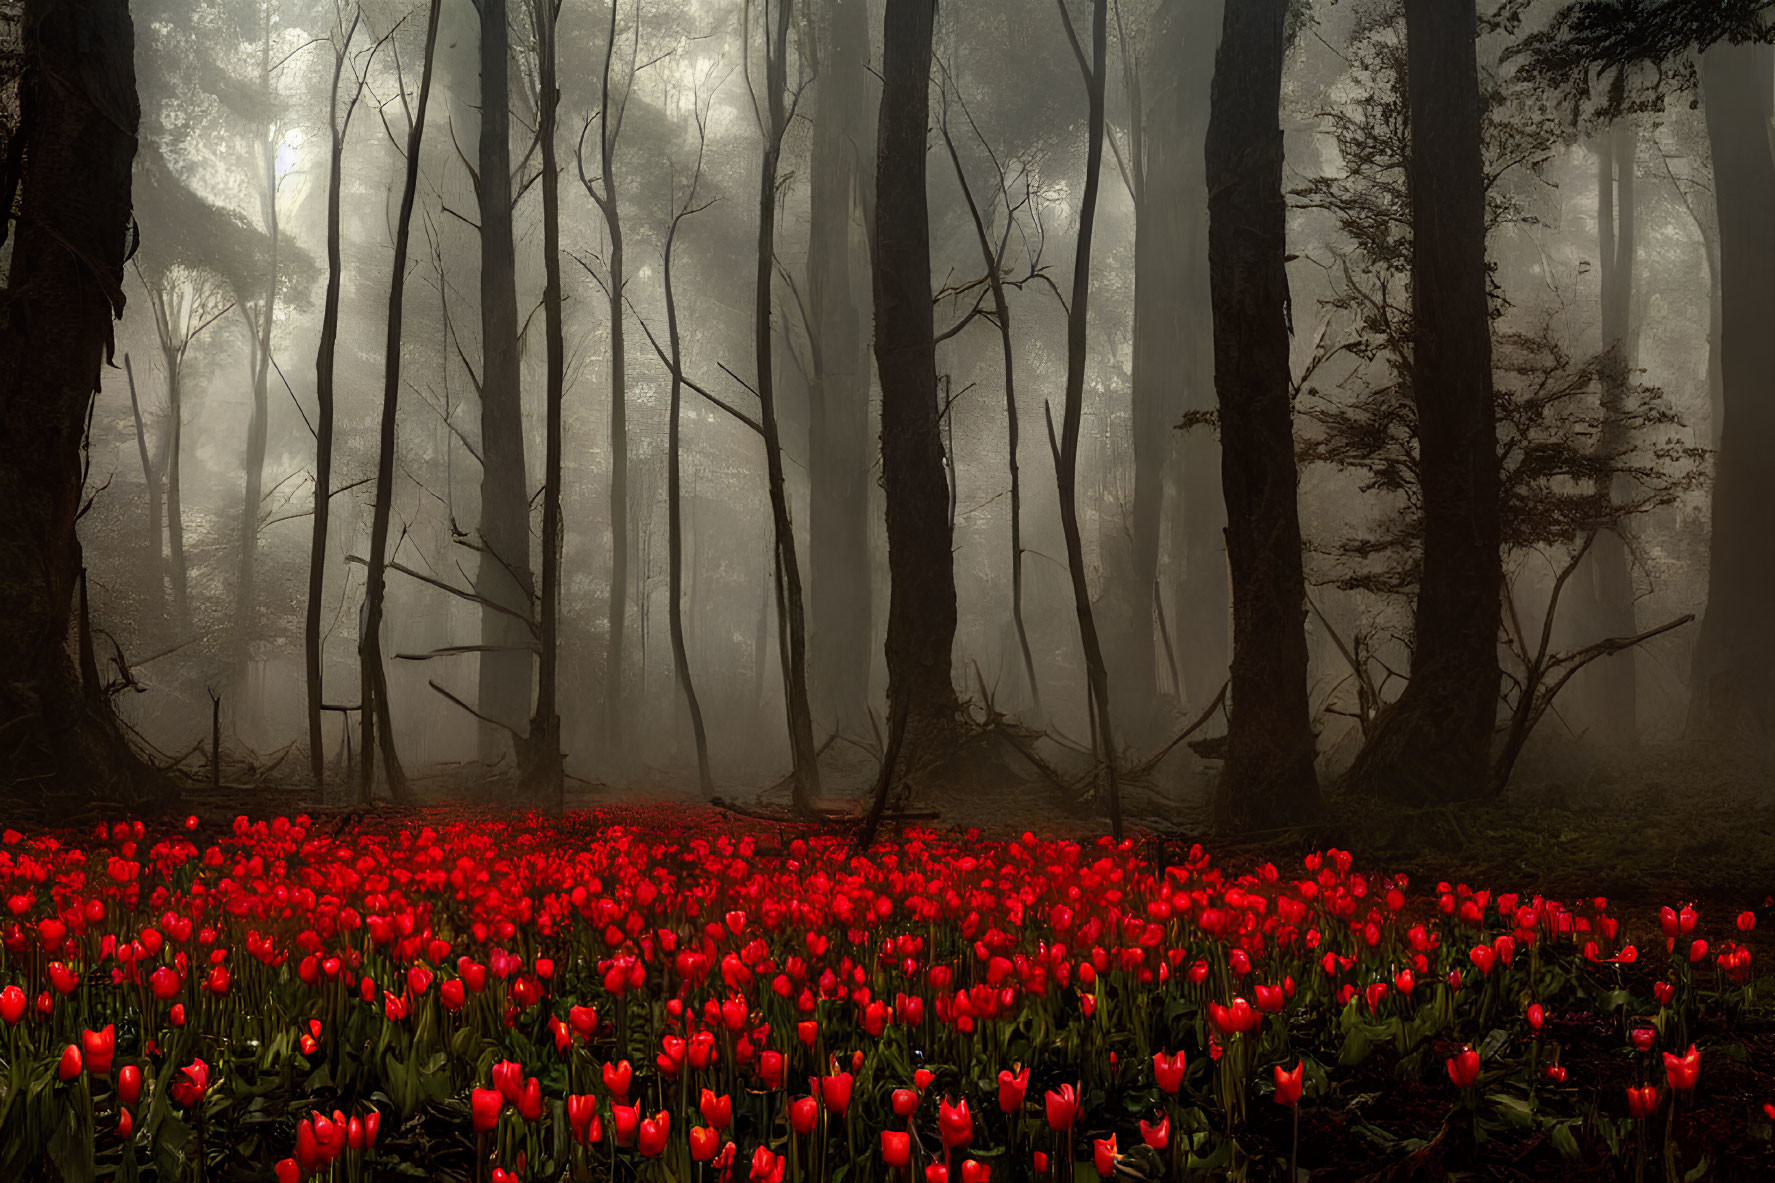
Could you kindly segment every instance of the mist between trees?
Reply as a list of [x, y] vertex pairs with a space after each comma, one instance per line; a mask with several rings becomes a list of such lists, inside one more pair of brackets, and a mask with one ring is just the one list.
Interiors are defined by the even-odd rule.
[[[89, 422], [81, 518], [91, 671], [143, 753], [205, 767], [216, 730], [230, 777], [281, 777], [406, 798], [415, 779], [498, 765], [550, 803], [598, 782], [704, 795], [781, 784], [800, 805], [869, 792], [883, 748], [914, 772], [996, 734], [992, 764], [1112, 806], [1123, 789], [1200, 810], [1219, 777], [1223, 824], [1254, 827], [1313, 812], [1333, 779], [1406, 801], [1487, 795], [1561, 745], [1753, 733], [1775, 711], [1775, 541], [1761, 519], [1775, 492], [1775, 324], [1771, 57], [1763, 4], [1429, 0], [678, 0], [311, 3], [307, 0], [140, 0], [130, 6], [140, 119], [124, 309]], [[31, 164], [11, 153], [5, 183], [31, 202]]]

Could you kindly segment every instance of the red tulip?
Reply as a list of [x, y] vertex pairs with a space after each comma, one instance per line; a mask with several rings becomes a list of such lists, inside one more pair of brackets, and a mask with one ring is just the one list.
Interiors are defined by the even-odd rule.
[[1743, 932], [1749, 932], [1755, 929], [1756, 919], [1754, 912], [1744, 911], [1739, 914], [1736, 919], [1736, 927]]
[[491, 1081], [506, 1103], [516, 1104], [522, 1096], [524, 1085], [523, 1069], [519, 1062], [508, 1060], [502, 1060], [493, 1064], [491, 1070]]
[[662, 1109], [651, 1118], [640, 1121], [638, 1133], [638, 1148], [643, 1157], [656, 1157], [662, 1153], [668, 1141], [670, 1125], [670, 1113]]
[[1634, 1028], [1630, 1033], [1630, 1039], [1634, 1047], [1641, 1052], [1647, 1052], [1651, 1050], [1656, 1040], [1656, 1031], [1648, 1027]]
[[890, 1098], [892, 1111], [897, 1117], [904, 1118], [910, 1117], [918, 1108], [919, 1100], [918, 1094], [913, 1090], [901, 1088], [893, 1091]]
[[1647, 1118], [1655, 1113], [1659, 1105], [1660, 1095], [1659, 1088], [1650, 1085], [1639, 1087], [1627, 1087], [1628, 1108], [1633, 1117], [1642, 1119]]
[[27, 1005], [27, 997], [21, 988], [16, 985], [8, 985], [0, 990], [0, 1017], [10, 1026], [16, 1025], [22, 1018]]
[[789, 1106], [789, 1110], [792, 1127], [797, 1134], [806, 1135], [812, 1133], [817, 1120], [817, 1102], [812, 1096], [792, 1100]]
[[1185, 1055], [1182, 1051], [1170, 1055], [1162, 1051], [1154, 1053], [1153, 1059], [1155, 1078], [1162, 1091], [1175, 1095], [1180, 1089], [1184, 1079], [1186, 1066]]
[[921, 1093], [925, 1091], [934, 1080], [935, 1074], [930, 1070], [923, 1068], [914, 1070], [913, 1079], [915, 1088]]
[[472, 1127], [475, 1133], [479, 1134], [491, 1132], [496, 1126], [506, 1100], [497, 1089], [483, 1089], [478, 1087], [472, 1090], [471, 1099]]
[[1671, 984], [1663, 981], [1654, 982], [1653, 989], [1654, 998], [1661, 1007], [1668, 1007], [1674, 999], [1675, 991]]
[[712, 1090], [705, 1088], [700, 1092], [699, 1111], [706, 1122], [717, 1130], [724, 1129], [732, 1122], [732, 1101], [730, 1096], [717, 1096]]
[[889, 1167], [898, 1169], [907, 1167], [910, 1162], [910, 1138], [907, 1132], [902, 1131], [882, 1130], [881, 1135], [881, 1154], [884, 1164]]
[[1260, 984], [1254, 986], [1254, 992], [1258, 1010], [1263, 1013], [1278, 1013], [1284, 1008], [1285, 998], [1283, 987]]
[[180, 1069], [180, 1076], [176, 1076], [168, 1087], [168, 1093], [176, 1103], [188, 1108], [196, 1105], [204, 1099], [210, 1083], [210, 1068], [202, 1059], [194, 1059], [192, 1063]]
[[1452, 1083], [1458, 1088], [1472, 1088], [1478, 1080], [1480, 1069], [1480, 1058], [1478, 1052], [1469, 1046], [1463, 1046], [1459, 1052], [1447, 1060], [1447, 1071]]
[[1705, 939], [1696, 939], [1690, 947], [1689, 956], [1690, 962], [1698, 962], [1706, 958], [1709, 945]]
[[1297, 1105], [1302, 1095], [1304, 1084], [1304, 1062], [1299, 1061], [1293, 1070], [1285, 1070], [1279, 1063], [1272, 1068], [1275, 1085], [1275, 1101], [1279, 1104], [1292, 1107]]
[[1667, 1052], [1662, 1054], [1669, 1086], [1674, 1090], [1684, 1091], [1693, 1089], [1697, 1081], [1700, 1064], [1700, 1054], [1692, 1043], [1686, 1054], [1680, 1057]]
[[85, 1030], [82, 1035], [82, 1044], [86, 1069], [90, 1073], [97, 1076], [109, 1075], [115, 1052], [115, 1026], [109, 1024], [101, 1031]]
[[825, 1104], [832, 1112], [841, 1117], [847, 1112], [852, 1098], [854, 1078], [848, 1071], [820, 1078], [820, 1091]]
[[1559, 1084], [1564, 1084], [1567, 1078], [1567, 1069], [1562, 1065], [1554, 1064], [1547, 1067], [1545, 1071], [1548, 1078]]
[[1168, 1147], [1170, 1135], [1170, 1123], [1168, 1113], [1157, 1126], [1153, 1126], [1143, 1119], [1139, 1123], [1139, 1128], [1143, 1142], [1152, 1149], [1162, 1151]]
[[118, 1072], [117, 1081], [117, 1089], [120, 1102], [125, 1106], [134, 1107], [141, 1096], [143, 1079], [141, 1069], [137, 1065], [129, 1064], [121, 1067]]
[[1531, 1029], [1538, 1032], [1544, 1027], [1544, 1009], [1540, 1003], [1531, 1003], [1526, 1010], [1527, 1022]]
[[624, 1105], [612, 1104], [612, 1110], [614, 1131], [617, 1144], [622, 1147], [634, 1144], [640, 1118], [638, 1105]]
[[80, 1075], [82, 1071], [82, 1055], [80, 1047], [74, 1044], [70, 1044], [65, 1047], [59, 1061], [57, 1071], [58, 1078], [64, 1082], [71, 1081]]
[[1057, 1091], [1050, 1090], [1045, 1095], [1045, 1108], [1049, 1128], [1057, 1132], [1063, 1132], [1071, 1129], [1075, 1121], [1077, 1110], [1077, 1099], [1074, 1087], [1069, 1083], [1063, 1083]]
[[964, 1148], [971, 1143], [973, 1136], [973, 1120], [965, 1098], [953, 1106], [945, 1099], [939, 1102], [939, 1129], [944, 1146], [951, 1150]]
[[1116, 1160], [1120, 1157], [1117, 1150], [1117, 1139], [1114, 1133], [1107, 1139], [1093, 1139], [1093, 1163], [1100, 1177], [1107, 1179], [1113, 1177]]
[[751, 1163], [749, 1177], [751, 1183], [782, 1183], [786, 1160], [775, 1154], [766, 1146], [760, 1145], [755, 1149]]
[[301, 1168], [293, 1158], [286, 1158], [275, 1165], [274, 1172], [277, 1183], [300, 1183], [302, 1176]]
[[440, 999], [446, 1010], [454, 1012], [462, 1008], [465, 1002], [465, 987], [460, 979], [450, 979], [443, 981], [440, 985]]
[[691, 1160], [695, 1162], [711, 1162], [720, 1149], [720, 1135], [716, 1130], [705, 1127], [692, 1127], [688, 1134]]
[[762, 1083], [769, 1089], [781, 1089], [784, 1079], [785, 1065], [782, 1053], [775, 1051], [765, 1051], [759, 1056], [758, 1072]]
[[544, 1109], [539, 1082], [534, 1076], [527, 1080], [515, 1106], [521, 1117], [528, 1122], [534, 1122], [541, 1119]]
[[633, 1076], [632, 1064], [626, 1059], [614, 1065], [607, 1062], [602, 1067], [601, 1072], [603, 1084], [614, 1101], [626, 1103]]
[[925, 1174], [926, 1183], [949, 1183], [949, 1172], [947, 1166], [942, 1163], [934, 1163], [926, 1165]]
[[1024, 1067], [1021, 1072], [1014, 1075], [1010, 1070], [1001, 1070], [998, 1075], [998, 1103], [1002, 1113], [1013, 1114], [1021, 1110], [1024, 1104], [1030, 1077], [1030, 1068]]
[[989, 1164], [973, 1159], [966, 1159], [961, 1166], [961, 1172], [963, 1183], [989, 1183], [991, 1170]]

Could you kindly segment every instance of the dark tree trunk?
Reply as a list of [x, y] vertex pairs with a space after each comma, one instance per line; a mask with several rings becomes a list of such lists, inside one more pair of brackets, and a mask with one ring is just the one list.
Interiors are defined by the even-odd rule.
[[1292, 413], [1283, 135], [1280, 114], [1287, 0], [1241, 0], [1228, 4], [1213, 82], [1212, 111], [1206, 142], [1215, 355], [1233, 618], [1228, 748], [1216, 799], [1216, 821], [1223, 829], [1244, 830], [1300, 823], [1317, 813], [1320, 805], [1306, 687], [1305, 596]]
[[[1636, 192], [1637, 134], [1632, 124], [1623, 122], [1599, 142], [1598, 209], [1603, 365], [1601, 398], [1602, 423], [1595, 450], [1605, 459], [1620, 455], [1630, 444], [1625, 419], [1633, 355], [1632, 309], [1636, 244]], [[1590, 582], [1592, 609], [1587, 625], [1601, 637], [1626, 637], [1637, 632], [1626, 521], [1597, 535], [1590, 552], [1587, 575]], [[1601, 659], [1581, 674], [1595, 712], [1598, 734], [1614, 744], [1632, 743], [1637, 733], [1637, 687], [1635, 647]], [[1631, 480], [1623, 476], [1598, 493], [1615, 501], [1631, 497]]]
[[[1216, 407], [1212, 303], [1209, 258], [1205, 140], [1215, 59], [1224, 21], [1223, 0], [1174, 0], [1177, 19], [1186, 23], [1177, 71], [1184, 110], [1181, 134], [1173, 150], [1161, 139], [1153, 144], [1152, 187], [1156, 201], [1162, 201], [1171, 165], [1165, 158], [1175, 152], [1179, 249], [1175, 319], [1182, 406], [1186, 412], [1209, 412]], [[1199, 428], [1183, 433], [1174, 441], [1170, 477], [1172, 500], [1173, 623], [1177, 636], [1182, 682], [1181, 700], [1191, 716], [1208, 706], [1228, 678], [1230, 598], [1225, 535], [1226, 515], [1221, 483], [1221, 447], [1213, 431]]]
[[174, 618], [182, 628], [189, 629], [191, 622], [189, 599], [189, 577], [183, 539], [182, 491], [182, 356], [172, 348], [163, 348], [163, 357], [167, 367], [168, 431], [166, 474], [166, 526]]
[[[1050, 408], [1048, 416], [1049, 437], [1055, 463], [1061, 522], [1067, 550], [1068, 567], [1088, 679], [1088, 707], [1094, 727], [1093, 741], [1106, 773], [1107, 803], [1113, 837], [1121, 839], [1121, 825], [1117, 757], [1106, 668], [1088, 586], [1077, 508], [1076, 474], [1086, 365], [1091, 255], [1105, 133], [1105, 86], [1107, 54], [1107, 0], [1093, 0], [1091, 46], [1088, 65], [1079, 51], [1088, 94], [1087, 165], [1077, 234], [1071, 300], [1068, 308], [1067, 361], [1062, 428], [1056, 441]], [[1067, 21], [1065, 3], [1061, 0], [1061, 14]]]
[[[256, 334], [249, 355], [251, 363], [251, 404], [244, 461], [244, 486], [236, 588], [235, 659], [240, 680], [236, 698], [239, 717], [250, 717], [256, 705], [247, 675], [250, 645], [257, 631], [256, 564], [268, 439], [272, 332], [278, 295], [280, 230], [276, 165], [277, 137], [269, 126], [259, 142], [261, 216], [268, 248], [268, 265], [262, 302], [256, 317], [246, 314], [249, 330]], [[270, 101], [272, 94], [272, 6], [265, 5], [258, 92]]]
[[793, 0], [763, 0], [761, 11], [766, 68], [766, 119], [760, 177], [755, 283], [754, 340], [757, 387], [767, 466], [768, 491], [772, 510], [774, 563], [787, 717], [794, 768], [794, 806], [808, 810], [819, 793], [820, 781], [809, 704], [804, 606], [801, 575], [786, 487], [774, 384], [772, 313], [778, 176], [783, 140], [789, 126], [786, 105], [788, 36]]
[[866, 99], [869, 46], [866, 0], [823, 0], [818, 16], [817, 108], [813, 128], [808, 270], [808, 329], [811, 347], [809, 447], [810, 517], [809, 531], [810, 679], [827, 718], [841, 731], [866, 730], [871, 663], [872, 587], [869, 540], [869, 344], [864, 311], [858, 307], [855, 238], [865, 174], [861, 158], [872, 138]]
[[127, 352], [123, 358], [147, 502], [146, 510], [145, 567], [143, 574], [149, 589], [149, 621], [161, 623], [165, 608], [165, 592], [163, 572], [163, 542], [161, 472], [163, 462], [152, 454], [138, 397], [130, 356]]
[[[359, 639], [361, 705], [379, 733], [385, 779], [393, 799], [406, 802], [411, 796], [392, 730], [390, 697], [380, 643], [386, 590], [387, 544], [391, 519], [404, 327], [404, 295], [411, 229], [441, 13], [441, 0], [431, 0], [419, 91], [408, 132], [401, 202], [395, 229], [395, 246], [385, 329], [384, 386], [379, 428], [377, 475], [373, 506], [371, 544], [367, 563], [364, 631]], [[363, 760], [363, 795], [367, 801], [374, 757], [366, 745]]]
[[957, 618], [948, 489], [939, 419], [931, 283], [926, 157], [932, 36], [935, 7], [933, 0], [888, 0], [884, 14], [883, 73], [876, 168], [876, 240], [874, 260], [875, 350], [882, 394], [881, 452], [891, 590], [885, 650], [891, 717], [903, 715], [915, 746], [942, 740], [953, 730], [959, 709], [952, 681], [952, 648]]
[[329, 100], [329, 166], [327, 178], [326, 232], [327, 271], [322, 321], [316, 359], [316, 461], [311, 540], [304, 632], [306, 705], [311, 776], [317, 796], [325, 791], [325, 755], [322, 736], [323, 702], [322, 618], [330, 508], [335, 402], [335, 367], [341, 286], [341, 204], [342, 168], [346, 126], [341, 128], [338, 109], [341, 78], [358, 22], [354, 19], [341, 44], [334, 45], [335, 61]]
[[123, 310], [122, 279], [131, 214], [131, 181], [139, 114], [133, 62], [133, 28], [125, 0], [87, 0], [79, 4], [28, 0], [22, 12], [21, 136], [25, 138], [22, 195], [0, 325], [0, 531], [0, 785], [18, 798], [91, 798], [139, 804], [150, 788], [96, 687], [83, 687], [76, 665], [75, 597], [84, 569], [75, 527], [83, 492], [82, 448], [85, 424], [113, 343], [112, 322]]
[[663, 281], [671, 375], [670, 379], [668, 459], [668, 623], [676, 681], [684, 696], [694, 737], [700, 790], [707, 796], [713, 796], [714, 787], [703, 715], [690, 668], [683, 624], [684, 604], [681, 456], [682, 351], [672, 270], [676, 234], [683, 218], [694, 212], [702, 172], [703, 132], [700, 117], [698, 163], [683, 203], [675, 213], [665, 240], [663, 255]]
[[560, 720], [557, 703], [558, 625], [560, 590], [562, 467], [562, 408], [564, 388], [564, 353], [560, 259], [559, 190], [555, 140], [559, 102], [555, 31], [556, 0], [532, 0], [538, 69], [540, 115], [538, 128], [542, 167], [543, 242], [545, 273], [543, 302], [546, 345], [546, 429], [539, 642], [541, 646], [536, 704], [524, 753], [528, 767], [523, 772], [531, 796], [564, 810], [566, 802]]
[[[481, 642], [490, 647], [479, 656], [479, 713], [521, 735], [531, 715], [534, 638], [523, 622], [534, 618], [529, 546], [529, 512], [522, 413], [510, 160], [509, 36], [506, 0], [480, 0], [481, 109], [477, 192], [481, 251], [480, 302], [482, 342], [481, 405], [482, 474], [478, 566], [474, 590], [483, 600]], [[492, 763], [502, 744], [495, 728], [482, 725], [482, 757]]]
[[1419, 803], [1476, 798], [1490, 790], [1490, 757], [1501, 678], [1498, 654], [1501, 600], [1499, 465], [1493, 396], [1486, 260], [1485, 192], [1474, 0], [1406, 0], [1411, 146], [1408, 169], [1413, 211], [1413, 337], [1410, 377], [1416, 407], [1424, 536], [1410, 680], [1399, 700], [1383, 712], [1349, 774], [1351, 785], [1396, 800]]
[[1775, 160], [1769, 151], [1770, 49], [1719, 44], [1702, 55], [1702, 74], [1719, 224], [1721, 305], [1720, 364], [1724, 423], [1715, 464], [1708, 598], [1692, 672], [1691, 729], [1715, 737], [1746, 726], [1763, 733], [1775, 728], [1775, 616], [1769, 612], [1770, 589], [1775, 586], [1775, 542], [1764, 516], [1775, 497], [1775, 344], [1775, 293], [1769, 282], [1775, 270]]
[[611, 444], [610, 511], [612, 554], [604, 697], [606, 756], [620, 758], [625, 746], [624, 705], [624, 667], [629, 575], [628, 444], [626, 422], [626, 368], [623, 297], [625, 281], [623, 232], [614, 173], [614, 158], [626, 92], [613, 108], [611, 77], [617, 34], [618, 2], [612, 0], [602, 75], [599, 132], [601, 194], [588, 183], [587, 188], [603, 215], [609, 237], [607, 291], [610, 340], [610, 440]]

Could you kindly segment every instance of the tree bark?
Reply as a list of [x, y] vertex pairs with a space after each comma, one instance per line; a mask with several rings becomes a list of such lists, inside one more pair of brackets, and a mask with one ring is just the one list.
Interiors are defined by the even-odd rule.
[[794, 774], [794, 802], [796, 809], [808, 810], [819, 793], [819, 777], [806, 678], [807, 658], [802, 580], [787, 496], [774, 386], [772, 317], [777, 186], [782, 144], [788, 125], [786, 98], [787, 37], [793, 0], [766, 0], [760, 0], [766, 71], [766, 117], [760, 174], [755, 285], [754, 340], [757, 386], [767, 465], [768, 490], [772, 511], [774, 560], [782, 631], [782, 662]]
[[[1057, 442], [1054, 437], [1051, 407], [1048, 414], [1050, 445], [1054, 456], [1061, 522], [1067, 550], [1068, 567], [1088, 678], [1088, 706], [1095, 728], [1093, 740], [1106, 772], [1107, 803], [1112, 834], [1119, 841], [1121, 828], [1117, 758], [1107, 672], [1088, 587], [1077, 508], [1076, 474], [1086, 366], [1091, 253], [1103, 154], [1107, 44], [1107, 0], [1093, 0], [1090, 59], [1088, 65], [1079, 51], [1088, 97], [1087, 164], [1077, 235], [1071, 301], [1068, 309], [1067, 362], [1062, 428]], [[1059, 2], [1069, 35], [1073, 35], [1064, 0]]]
[[[1187, 412], [1207, 413], [1216, 407], [1212, 304], [1208, 238], [1208, 191], [1205, 173], [1205, 139], [1211, 105], [1210, 91], [1224, 20], [1223, 0], [1175, 0], [1174, 19], [1185, 23], [1183, 54], [1177, 65], [1184, 123], [1176, 144], [1154, 139], [1151, 184], [1156, 195], [1165, 191], [1172, 153], [1177, 171], [1178, 264], [1175, 321], [1182, 408]], [[1171, 547], [1173, 606], [1182, 682], [1180, 698], [1191, 716], [1207, 706], [1227, 681], [1229, 666], [1230, 591], [1225, 538], [1226, 515], [1221, 483], [1221, 447], [1213, 431], [1199, 428], [1175, 434], [1168, 476], [1172, 498]]]
[[146, 496], [145, 578], [149, 588], [149, 620], [157, 624], [161, 622], [165, 612], [165, 591], [163, 571], [161, 464], [151, 453], [137, 392], [130, 355], [126, 353], [123, 358]]
[[698, 123], [699, 145], [697, 166], [683, 203], [676, 211], [667, 233], [663, 253], [663, 282], [671, 373], [670, 378], [668, 460], [668, 622], [676, 681], [683, 694], [695, 742], [699, 786], [705, 797], [713, 796], [714, 789], [704, 720], [689, 663], [683, 623], [683, 554], [681, 456], [682, 349], [672, 272], [673, 252], [677, 231], [683, 218], [694, 212], [702, 170], [704, 134], [700, 116]]
[[531, 0], [537, 47], [540, 114], [538, 127], [542, 166], [543, 245], [545, 270], [544, 309], [546, 365], [546, 427], [540, 619], [540, 654], [537, 696], [525, 749], [525, 779], [530, 795], [564, 810], [566, 803], [560, 719], [557, 703], [558, 625], [560, 590], [562, 467], [562, 408], [564, 392], [564, 369], [558, 168], [556, 157], [556, 131], [559, 102], [555, 31], [558, 0]]
[[1747, 726], [1762, 734], [1775, 727], [1775, 619], [1768, 610], [1769, 589], [1775, 586], [1775, 545], [1764, 516], [1775, 499], [1775, 400], [1775, 295], [1768, 282], [1775, 269], [1775, 160], [1768, 149], [1771, 51], [1766, 47], [1718, 44], [1702, 55], [1702, 77], [1719, 225], [1721, 306], [1720, 361], [1724, 421], [1715, 466], [1707, 604], [1693, 661], [1690, 727], [1698, 735], [1718, 737]]
[[354, 18], [341, 44], [334, 44], [335, 63], [329, 97], [329, 169], [327, 177], [326, 236], [327, 271], [322, 321], [316, 359], [316, 462], [310, 556], [304, 630], [305, 677], [310, 773], [317, 796], [325, 791], [325, 755], [322, 736], [323, 671], [321, 631], [330, 507], [335, 402], [334, 385], [341, 283], [341, 197], [344, 136], [338, 113], [340, 82], [358, 21]]
[[809, 527], [810, 677], [817, 699], [838, 731], [862, 731], [867, 729], [872, 643], [872, 583], [870, 563], [869, 474], [870, 365], [867, 321], [857, 302], [855, 232], [866, 174], [861, 158], [872, 138], [867, 102], [869, 35], [866, 0], [823, 0], [818, 13], [816, 80], [818, 105], [813, 124], [808, 262], [808, 329], [811, 356], [809, 442], [810, 522]]
[[[385, 778], [392, 798], [403, 803], [412, 797], [393, 735], [387, 678], [381, 650], [381, 634], [385, 599], [387, 546], [391, 518], [404, 326], [404, 296], [411, 229], [441, 13], [441, 0], [430, 0], [420, 87], [408, 132], [402, 193], [397, 220], [385, 331], [384, 386], [379, 426], [377, 474], [372, 516], [372, 535], [366, 571], [365, 624], [359, 640], [360, 678], [360, 707], [374, 720], [381, 747]], [[362, 796], [368, 801], [374, 757], [366, 745], [363, 757]]]
[[[251, 363], [251, 404], [244, 462], [244, 490], [236, 587], [235, 656], [240, 678], [236, 707], [247, 717], [255, 707], [246, 673], [250, 659], [248, 649], [257, 631], [256, 560], [268, 434], [271, 345], [279, 285], [279, 250], [280, 240], [275, 125], [269, 125], [259, 143], [261, 216], [268, 246], [268, 263], [263, 299], [256, 322], [247, 315], [249, 329], [257, 334], [249, 355]], [[272, 86], [272, 4], [265, 4], [259, 80], [259, 92], [268, 103], [274, 101]]]
[[883, 19], [883, 75], [876, 168], [876, 241], [874, 257], [875, 351], [881, 387], [881, 479], [885, 498], [890, 590], [885, 657], [889, 679], [890, 722], [904, 715], [910, 740], [918, 748], [942, 742], [953, 730], [959, 709], [952, 681], [952, 649], [957, 620], [948, 486], [940, 431], [932, 301], [926, 155], [934, 0], [888, 0]]
[[1492, 380], [1486, 260], [1485, 190], [1474, 0], [1406, 0], [1411, 146], [1408, 168], [1413, 220], [1413, 344], [1409, 371], [1418, 422], [1420, 484], [1424, 533], [1410, 680], [1399, 700], [1382, 713], [1349, 773], [1351, 785], [1408, 803], [1471, 799], [1487, 793], [1501, 677], [1498, 655], [1501, 603], [1500, 477]]
[[[1604, 460], [1620, 455], [1630, 442], [1624, 419], [1633, 357], [1632, 309], [1636, 244], [1636, 195], [1637, 133], [1631, 123], [1622, 122], [1598, 143], [1598, 227], [1601, 287], [1601, 328], [1604, 357], [1601, 396], [1602, 422], [1595, 449]], [[1589, 624], [1600, 637], [1626, 637], [1638, 633], [1625, 520], [1600, 532], [1592, 545], [1588, 572], [1593, 607]], [[1637, 733], [1636, 646], [1600, 659], [1582, 674], [1595, 710], [1598, 734], [1614, 744], [1632, 743]], [[1612, 503], [1631, 496], [1630, 479], [1621, 477], [1597, 492]]]
[[[522, 411], [510, 162], [509, 34], [506, 0], [480, 0], [481, 111], [477, 190], [481, 247], [480, 304], [482, 338], [481, 411], [482, 466], [479, 553], [475, 590], [480, 597], [518, 616], [484, 605], [481, 625], [482, 643], [493, 647], [479, 656], [479, 713], [521, 735], [531, 715], [533, 638], [522, 621], [534, 619], [534, 588], [530, 568], [529, 507]], [[482, 757], [488, 762], [497, 759], [502, 743], [497, 728], [481, 726]]]
[[605, 742], [608, 755], [620, 758], [625, 746], [624, 705], [624, 668], [629, 572], [628, 444], [626, 422], [626, 368], [623, 297], [625, 281], [623, 232], [614, 173], [614, 158], [626, 93], [612, 112], [611, 74], [617, 36], [618, 0], [612, 0], [602, 75], [599, 132], [601, 195], [586, 184], [604, 218], [610, 240], [607, 284], [610, 342], [610, 440], [611, 444], [610, 513], [612, 556], [605, 678]]
[[1306, 608], [1293, 429], [1283, 136], [1279, 123], [1288, 0], [1243, 0], [1228, 4], [1212, 89], [1212, 112], [1206, 143], [1216, 380], [1222, 447], [1227, 550], [1232, 590], [1233, 636], [1227, 753], [1215, 801], [1216, 823], [1228, 831], [1267, 828], [1306, 821], [1320, 810], [1307, 692]]
[[76, 526], [83, 490], [82, 448], [87, 417], [113, 346], [112, 321], [123, 311], [122, 279], [131, 219], [131, 181], [139, 114], [133, 60], [133, 28], [125, 0], [88, 0], [79, 4], [29, 0], [23, 8], [20, 130], [25, 140], [22, 192], [0, 325], [0, 538], [0, 780], [15, 801], [101, 798], [139, 807], [156, 787], [132, 755], [97, 688], [83, 688], [75, 662], [74, 598], [84, 570]]

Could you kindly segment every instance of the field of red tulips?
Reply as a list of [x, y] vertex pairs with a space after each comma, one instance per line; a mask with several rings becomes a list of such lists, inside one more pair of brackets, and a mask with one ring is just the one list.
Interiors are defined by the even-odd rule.
[[370, 1180], [918, 1181], [1355, 1177], [1774, 1178], [1775, 1027], [1756, 955], [1757, 913], [1541, 898], [1532, 886], [1406, 882], [1330, 850], [1251, 867], [1219, 867], [1201, 847], [908, 831], [861, 855], [842, 837], [661, 808], [529, 817], [439, 811], [386, 817], [120, 823], [83, 833], [5, 833], [0, 848], [0, 1179]]

